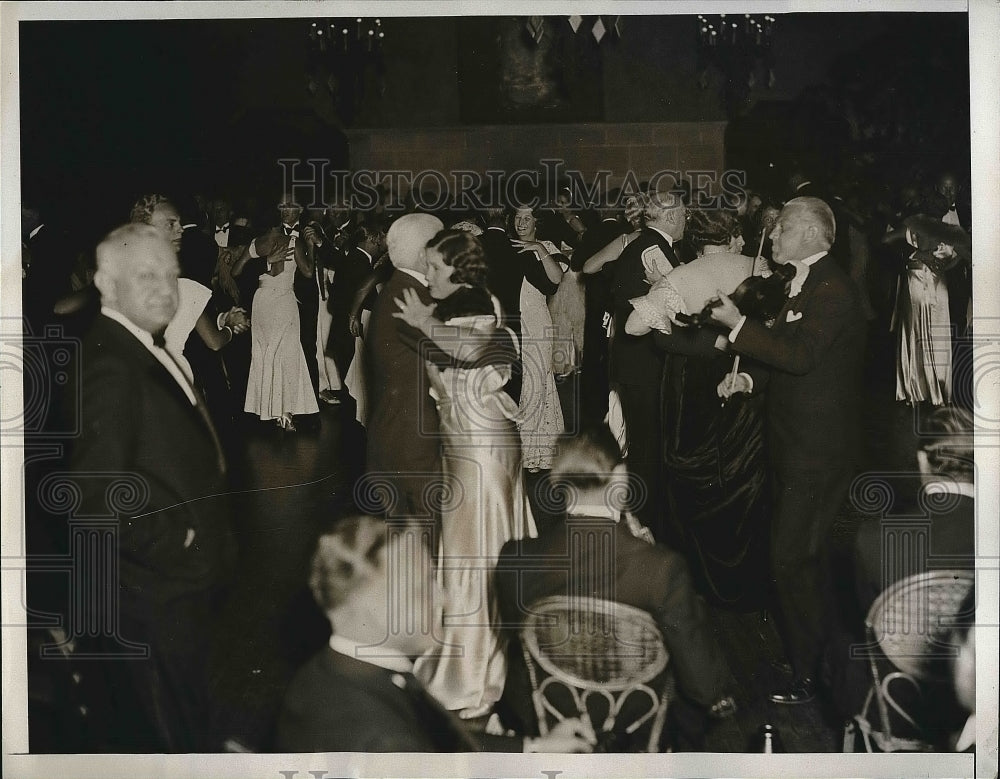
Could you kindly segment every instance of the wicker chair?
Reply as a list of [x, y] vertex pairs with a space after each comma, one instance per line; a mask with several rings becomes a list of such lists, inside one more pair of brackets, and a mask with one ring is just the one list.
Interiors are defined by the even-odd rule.
[[[953, 656], [953, 648], [948, 641], [953, 622], [965, 597], [973, 585], [974, 575], [972, 571], [944, 570], [910, 576], [891, 585], [872, 604], [865, 621], [868, 646], [861, 648], [869, 663], [872, 681], [861, 711], [846, 725], [843, 751], [854, 751], [859, 736], [864, 750], [869, 752], [930, 751], [936, 749], [933, 728], [913, 709], [917, 704], [925, 711], [939, 709], [947, 705], [951, 696], [951, 684], [948, 659]], [[872, 718], [873, 703], [877, 720]]]
[[555, 722], [577, 716], [589, 718], [598, 737], [598, 751], [635, 751], [658, 752], [668, 706], [673, 692], [673, 680], [668, 665], [669, 656], [656, 623], [645, 611], [624, 604], [590, 598], [557, 596], [539, 600], [528, 609], [529, 615], [521, 629], [521, 643], [533, 691], [532, 695], [540, 731], [544, 736]]

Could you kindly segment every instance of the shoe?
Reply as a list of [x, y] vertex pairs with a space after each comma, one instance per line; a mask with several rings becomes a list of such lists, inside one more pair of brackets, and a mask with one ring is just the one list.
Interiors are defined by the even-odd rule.
[[330, 405], [341, 405], [342, 401], [339, 395], [335, 391], [327, 389], [320, 392], [319, 395], [319, 399], [323, 402]]
[[789, 686], [772, 691], [770, 695], [770, 699], [773, 703], [788, 705], [796, 705], [810, 702], [815, 698], [816, 692], [816, 683], [809, 676], [804, 679], [793, 681]]
[[277, 425], [282, 429], [291, 432], [296, 432], [297, 430], [291, 414], [286, 412], [276, 419]]
[[709, 718], [716, 720], [728, 719], [736, 714], [738, 709], [735, 700], [732, 696], [725, 696], [719, 700], [709, 708], [707, 713]]

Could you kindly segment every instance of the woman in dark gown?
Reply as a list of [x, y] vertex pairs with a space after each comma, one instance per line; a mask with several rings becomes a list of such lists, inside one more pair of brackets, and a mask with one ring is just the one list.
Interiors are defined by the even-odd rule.
[[[767, 582], [766, 552], [768, 511], [763, 430], [763, 397], [736, 393], [723, 403], [716, 389], [733, 372], [734, 356], [710, 347], [696, 354], [673, 353], [667, 361], [663, 385], [664, 452], [670, 510], [683, 538], [688, 562], [703, 594], [716, 604], [749, 611], [760, 606]], [[685, 234], [699, 258], [668, 273], [665, 279], [677, 293], [671, 296], [682, 313], [696, 314], [719, 290], [729, 293], [747, 276], [767, 272], [765, 264], [740, 254], [739, 225], [733, 213], [703, 210], [692, 212]], [[691, 335], [674, 320], [673, 336], [659, 341], [671, 351]]]

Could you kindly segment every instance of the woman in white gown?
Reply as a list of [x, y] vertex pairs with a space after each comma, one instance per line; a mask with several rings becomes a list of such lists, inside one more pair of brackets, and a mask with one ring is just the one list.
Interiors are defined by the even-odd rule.
[[[313, 271], [301, 242], [296, 242], [289, 239], [284, 255], [268, 252], [268, 271], [259, 276], [259, 287], [253, 299], [252, 354], [246, 400], [244, 409], [266, 421], [273, 420], [284, 429], [295, 430], [293, 415], [319, 413], [318, 405], [310, 379], [299, 337], [299, 316], [293, 285], [296, 267], [311, 278]], [[273, 241], [288, 240], [273, 231], [266, 237]], [[259, 244], [255, 249], [261, 253]]]
[[439, 410], [445, 477], [438, 576], [447, 596], [443, 632], [434, 648], [417, 661], [414, 672], [442, 705], [466, 718], [486, 715], [501, 695], [506, 677], [506, 661], [489, 609], [488, 582], [503, 544], [508, 540], [537, 534], [522, 482], [519, 438], [513, 421], [518, 407], [503, 390], [517, 357], [515, 335], [499, 325], [498, 308], [485, 286], [487, 267], [484, 250], [476, 237], [462, 231], [444, 230], [428, 243], [428, 285], [437, 306], [426, 306], [408, 289], [397, 316], [432, 340], [423, 342], [431, 391]]
[[518, 424], [522, 445], [523, 467], [533, 472], [551, 469], [557, 439], [564, 431], [564, 420], [553, 373], [553, 354], [555, 343], [555, 331], [547, 302], [548, 297], [555, 294], [568, 264], [553, 243], [536, 240], [537, 219], [531, 207], [518, 207], [513, 215], [514, 243], [526, 257], [523, 280], [520, 296], [522, 356], [522, 381], [518, 417]]

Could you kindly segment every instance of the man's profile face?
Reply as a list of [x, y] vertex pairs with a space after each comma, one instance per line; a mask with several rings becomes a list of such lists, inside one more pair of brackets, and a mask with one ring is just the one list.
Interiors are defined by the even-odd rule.
[[180, 251], [183, 229], [180, 217], [175, 207], [167, 202], [161, 202], [154, 208], [149, 223], [158, 230], [167, 242], [172, 244], [175, 251]]
[[770, 235], [772, 242], [772, 250], [774, 262], [785, 263], [806, 258], [813, 253], [811, 249], [807, 247], [807, 229], [810, 225], [799, 208], [790, 209], [786, 207], [780, 213], [776, 224]]
[[145, 238], [130, 245], [128, 255], [118, 264], [113, 282], [113, 299], [105, 301], [140, 328], [154, 335], [163, 332], [176, 313], [178, 302], [178, 280], [179, 269], [175, 253], [166, 241], [154, 238]]

